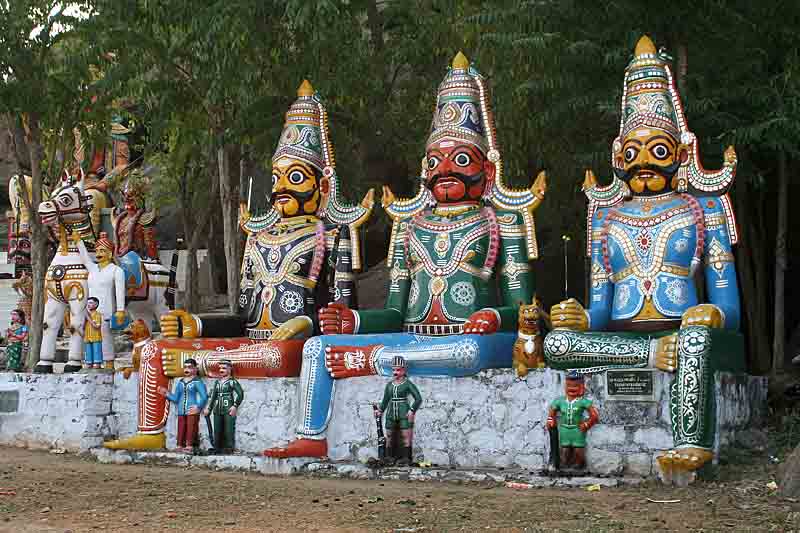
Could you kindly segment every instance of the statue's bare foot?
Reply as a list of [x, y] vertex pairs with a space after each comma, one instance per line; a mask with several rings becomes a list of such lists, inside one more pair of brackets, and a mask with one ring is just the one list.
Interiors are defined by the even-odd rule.
[[141, 450], [157, 450], [166, 448], [166, 436], [164, 432], [155, 434], [146, 434], [138, 433], [133, 436], [128, 438], [109, 441], [103, 443], [104, 447], [110, 449]]
[[297, 439], [284, 448], [273, 448], [265, 450], [262, 454], [268, 457], [277, 458], [302, 457], [322, 458], [327, 456], [327, 441], [324, 439], [320, 440], [308, 439]]
[[677, 344], [678, 338], [677, 334], [673, 334], [658, 339], [655, 352], [655, 367], [661, 370], [672, 373], [677, 369], [678, 354], [677, 353]]
[[701, 448], [695, 448], [682, 448], [671, 450], [665, 453], [657, 458], [659, 464], [664, 472], [689, 471], [693, 471], [698, 469], [713, 458], [713, 452], [709, 450]]
[[370, 345], [366, 346], [330, 346], [326, 347], [325, 362], [327, 368], [332, 377], [335, 379], [364, 376], [375, 374], [372, 364], [372, 355], [374, 350], [380, 347], [380, 345]]

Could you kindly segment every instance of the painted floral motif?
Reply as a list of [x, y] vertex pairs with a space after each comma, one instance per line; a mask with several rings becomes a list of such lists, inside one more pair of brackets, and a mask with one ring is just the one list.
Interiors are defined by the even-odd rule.
[[689, 287], [687, 281], [680, 279], [673, 279], [666, 282], [665, 294], [670, 301], [677, 305], [684, 305], [688, 303], [689, 297]]

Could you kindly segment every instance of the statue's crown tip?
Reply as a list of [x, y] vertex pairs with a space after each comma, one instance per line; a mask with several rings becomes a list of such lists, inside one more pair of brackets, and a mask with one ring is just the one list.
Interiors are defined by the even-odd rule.
[[469, 68], [469, 61], [467, 57], [460, 51], [459, 51], [454, 58], [452, 62], [452, 69], [465, 69]]
[[298, 86], [297, 93], [297, 97], [303, 97], [312, 96], [314, 93], [314, 89], [310, 82], [305, 78], [299, 87]]
[[656, 55], [656, 49], [655, 45], [650, 37], [646, 35], [642, 35], [638, 41], [635, 48], [634, 55], [635, 57], [639, 57], [645, 55]]

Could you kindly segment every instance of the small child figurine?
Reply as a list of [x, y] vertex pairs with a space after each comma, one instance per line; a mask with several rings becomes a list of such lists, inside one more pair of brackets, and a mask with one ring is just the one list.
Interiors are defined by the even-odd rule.
[[[413, 426], [416, 412], [422, 403], [422, 398], [417, 388], [406, 376], [406, 360], [401, 356], [395, 356], [392, 361], [393, 379], [386, 385], [383, 398], [379, 408], [375, 410], [375, 416], [378, 417], [385, 413], [386, 438], [388, 446], [387, 457], [393, 457], [400, 464], [410, 464], [412, 459]], [[402, 446], [397, 441], [396, 430], [401, 434]], [[413, 397], [413, 403], [409, 407], [408, 395]]]
[[84, 323], [84, 349], [85, 353], [84, 366], [86, 368], [100, 369], [103, 363], [102, 338], [102, 326], [103, 320], [102, 316], [98, 310], [99, 304], [98, 298], [90, 296], [87, 300], [86, 319]]
[[178, 417], [177, 449], [185, 453], [193, 453], [197, 445], [198, 438], [199, 416], [208, 399], [207, 389], [204, 383], [198, 376], [197, 360], [190, 358], [185, 360], [183, 367], [184, 377], [178, 381], [174, 392], [170, 393], [165, 387], [158, 387], [157, 392], [177, 405]]
[[[561, 467], [570, 467], [580, 470], [585, 467], [586, 432], [599, 421], [599, 415], [591, 400], [584, 397], [585, 391], [584, 377], [580, 374], [573, 370], [567, 374], [565, 384], [565, 395], [556, 399], [551, 403], [547, 420], [547, 426], [552, 432], [557, 426]], [[584, 418], [584, 413], [588, 413], [588, 418]]]
[[7, 346], [6, 350], [7, 360], [7, 369], [11, 371], [18, 372], [22, 371], [23, 365], [22, 359], [24, 346], [28, 339], [28, 329], [26, 323], [25, 313], [21, 309], [16, 309], [11, 312], [11, 323], [6, 333], [7, 339]]
[[213, 448], [216, 453], [232, 453], [235, 448], [235, 426], [238, 409], [244, 398], [244, 393], [240, 384], [233, 376], [233, 367], [230, 360], [220, 360], [219, 365], [219, 372], [222, 378], [215, 382], [208, 404], [204, 410], [204, 415], [207, 417], [213, 413]]

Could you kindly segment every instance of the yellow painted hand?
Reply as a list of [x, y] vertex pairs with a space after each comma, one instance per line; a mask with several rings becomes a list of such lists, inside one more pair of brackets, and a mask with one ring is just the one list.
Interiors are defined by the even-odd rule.
[[179, 349], [169, 349], [169, 348], [162, 351], [162, 365], [164, 374], [169, 377], [179, 377], [183, 376], [183, 367], [185, 359], [191, 357], [191, 354], [187, 355]]
[[79, 232], [75, 230], [74, 229], [71, 233], [70, 238], [76, 244], [82, 240]]
[[589, 322], [587, 314], [583, 306], [573, 297], [551, 307], [550, 319], [554, 328], [558, 328], [579, 331], [586, 331], [589, 326]]
[[199, 336], [198, 326], [198, 322], [192, 314], [182, 310], [172, 310], [160, 317], [160, 324], [162, 336], [169, 338], [175, 338], [179, 337], [188, 338], [194, 338]]
[[313, 332], [313, 322], [308, 316], [300, 316], [291, 319], [283, 324], [275, 331], [271, 337], [271, 340], [286, 340], [294, 338], [310, 337]]
[[658, 339], [655, 352], [655, 366], [659, 369], [668, 372], [674, 372], [677, 367], [677, 362], [678, 358], [677, 353], [677, 342], [678, 338], [677, 334], [673, 334]]
[[724, 318], [721, 310], [716, 306], [712, 304], [700, 304], [690, 308], [683, 314], [682, 319], [681, 327], [690, 326], [706, 326], [712, 328], [721, 328], [724, 322]]

